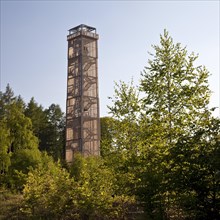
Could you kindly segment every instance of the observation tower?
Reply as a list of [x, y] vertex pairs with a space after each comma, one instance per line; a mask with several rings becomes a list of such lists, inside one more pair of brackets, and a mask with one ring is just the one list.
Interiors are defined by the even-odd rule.
[[67, 89], [66, 112], [66, 154], [65, 152], [66, 161], [71, 163], [74, 158], [74, 153], [79, 152], [84, 156], [95, 155], [100, 155], [100, 125], [99, 106], [98, 83], [98, 49], [97, 42], [99, 37], [95, 28], [82, 24], [69, 30], [69, 33], [67, 37], [68, 45], [68, 64]]

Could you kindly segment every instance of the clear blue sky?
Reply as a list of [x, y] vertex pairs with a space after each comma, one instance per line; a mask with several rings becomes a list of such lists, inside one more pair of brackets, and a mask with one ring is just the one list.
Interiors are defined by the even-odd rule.
[[[219, 1], [20, 1], [1, 1], [1, 90], [5, 89], [8, 82], [11, 86], [16, 95], [21, 95], [27, 103], [32, 96], [40, 104], [46, 107], [53, 103], [59, 104], [65, 112], [67, 65], [67, 30], [80, 24], [86, 24], [95, 27], [100, 37], [99, 42], [99, 89], [101, 116], [107, 115], [108, 110], [106, 106], [109, 102], [108, 97], [113, 95], [114, 81], [122, 80], [128, 83], [133, 77], [136, 84], [138, 84], [141, 72], [147, 64], [149, 56], [147, 51], [153, 51], [151, 44], [159, 44], [159, 36], [166, 27], [175, 42], [180, 42], [182, 46], [186, 46], [189, 52], [194, 52], [199, 54], [198, 64], [205, 65], [212, 75], [209, 80], [210, 88], [213, 92], [211, 99], [211, 106], [219, 106], [219, 61], [220, 57], [219, 46], [220, 37], [219, 22], [220, 5]], [[220, 111], [216, 110], [218, 115]]]

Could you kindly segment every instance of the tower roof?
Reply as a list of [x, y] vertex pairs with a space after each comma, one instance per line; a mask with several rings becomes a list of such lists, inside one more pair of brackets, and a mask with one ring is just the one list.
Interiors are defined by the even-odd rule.
[[83, 24], [82, 24], [80, 25], [79, 25], [75, 27], [68, 30], [69, 32], [69, 34], [73, 34], [78, 32], [82, 30], [86, 31], [87, 32], [92, 32], [96, 33], [96, 28]]

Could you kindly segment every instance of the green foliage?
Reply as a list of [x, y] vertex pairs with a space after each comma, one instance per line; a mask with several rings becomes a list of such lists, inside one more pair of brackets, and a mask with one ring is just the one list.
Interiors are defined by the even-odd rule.
[[28, 104], [26, 109], [25, 110], [25, 115], [31, 119], [33, 126], [33, 130], [35, 135], [38, 137], [39, 141], [39, 148], [41, 151], [45, 151], [50, 155], [57, 161], [59, 159], [63, 159], [64, 157], [65, 135], [65, 119], [64, 114], [61, 110], [60, 106], [58, 105], [52, 104], [49, 108], [44, 110], [42, 106], [41, 105], [39, 106], [35, 101], [33, 97]]
[[159, 123], [157, 130], [162, 136], [161, 138], [167, 138], [169, 142], [175, 142], [180, 134], [192, 133], [194, 129], [198, 128], [204, 124], [204, 122], [210, 114], [207, 107], [209, 103], [210, 91], [208, 88], [208, 78], [209, 74], [206, 68], [201, 66], [194, 66], [194, 63], [198, 57], [193, 54], [188, 55], [186, 48], [181, 47], [180, 43], [174, 44], [172, 39], [166, 30], [165, 30], [163, 35], [160, 36], [160, 46], [153, 46], [155, 53], [151, 55], [153, 59], [148, 61], [148, 67], [146, 67], [142, 74], [141, 89], [145, 94], [143, 99], [146, 115], [151, 121], [152, 125]]
[[9, 84], [7, 84], [6, 89], [4, 93], [0, 91], [0, 112], [1, 118], [5, 115], [5, 111], [6, 109], [4, 107], [11, 104], [15, 99], [13, 90], [10, 88]]
[[114, 142], [114, 138], [116, 134], [116, 130], [114, 130], [115, 124], [117, 121], [111, 117], [104, 117], [100, 119], [101, 129], [101, 147], [100, 152], [101, 150], [101, 156], [104, 158], [110, 154], [115, 151]]
[[10, 144], [9, 135], [9, 129], [7, 128], [5, 120], [0, 120], [0, 153], [0, 170], [2, 175], [6, 172], [8, 171], [8, 166], [9, 168], [11, 161], [10, 163], [10, 158], [11, 154], [9, 152], [8, 154], [9, 142]]
[[114, 191], [113, 192], [114, 176], [109, 169], [104, 164], [101, 158], [92, 158], [94, 157], [83, 158], [79, 155], [76, 155], [75, 160], [70, 169], [71, 177], [60, 165], [55, 163], [47, 157], [44, 158], [45, 161], [39, 169], [36, 169], [28, 173], [28, 179], [24, 189], [24, 193], [25, 205], [23, 209], [24, 213], [29, 214], [30, 217], [34, 217], [52, 219], [111, 219], [122, 218], [125, 214], [127, 210], [123, 205], [135, 202], [132, 198], [125, 196], [117, 196], [113, 197]]
[[115, 84], [115, 94], [112, 100], [112, 106], [108, 106], [112, 115], [114, 119], [114, 123], [111, 123], [114, 133], [115, 134], [113, 139], [114, 143], [115, 149], [119, 150], [123, 150], [126, 154], [128, 150], [133, 153], [137, 153], [137, 146], [139, 129], [138, 126], [138, 117], [140, 113], [140, 107], [138, 91], [133, 85], [133, 81], [128, 85], [124, 82], [121, 81], [120, 84]]
[[0, 147], [1, 167], [1, 185], [5, 184], [9, 187], [20, 190], [25, 182], [26, 176], [30, 168], [34, 168], [40, 161], [40, 153], [38, 149], [38, 141], [37, 137], [33, 133], [31, 120], [24, 115], [25, 104], [19, 95], [19, 97], [14, 97], [13, 90], [7, 85], [5, 93], [0, 93], [1, 107], [0, 124], [2, 128], [0, 132]]
[[36, 149], [38, 146], [38, 139], [33, 135], [31, 120], [24, 115], [17, 106], [16, 103], [14, 103], [9, 106], [8, 105], [7, 120], [7, 125], [10, 130], [10, 138], [11, 142], [9, 151], [14, 152], [21, 149]]
[[80, 203], [81, 216], [86, 216], [92, 219], [110, 219], [121, 218], [127, 215], [128, 209], [128, 204], [134, 204], [134, 198], [126, 195], [118, 195], [115, 189], [117, 182], [114, 171], [105, 165], [105, 161], [101, 158], [96, 157], [92, 157], [84, 158], [80, 155], [76, 155], [74, 162], [71, 167], [71, 174], [74, 178], [79, 184], [79, 188], [81, 191], [79, 205]]
[[[208, 79], [209, 73], [205, 67], [193, 65], [198, 57], [193, 54], [188, 55], [186, 48], [182, 48], [179, 43], [175, 44], [165, 29], [164, 34], [160, 36], [160, 46], [153, 46], [155, 54], [150, 54], [152, 58], [148, 62], [148, 66], [143, 70], [140, 88], [135, 88], [122, 82], [116, 85], [113, 104], [110, 108], [113, 117], [116, 121], [112, 126], [115, 135], [112, 140], [115, 151], [106, 158], [108, 165], [116, 168], [122, 182], [123, 176], [133, 176], [127, 185], [121, 184], [119, 188], [123, 186], [127, 188], [126, 193], [133, 192], [141, 202], [149, 219], [162, 219], [171, 218], [171, 215], [179, 218], [202, 219], [208, 219], [210, 215], [214, 220], [219, 217], [219, 196], [219, 182], [218, 178], [219, 168], [219, 141], [216, 140], [219, 136], [218, 123], [211, 116], [211, 112], [208, 108], [210, 93], [208, 86]], [[142, 99], [137, 98], [140, 90], [142, 94]]]
[[57, 218], [63, 214], [68, 210], [69, 206], [74, 210], [74, 204], [69, 204], [72, 200], [72, 196], [75, 192], [74, 189], [76, 185], [73, 180], [69, 178], [69, 174], [66, 170], [62, 169], [60, 165], [56, 165], [51, 158], [44, 154], [42, 165], [36, 169], [28, 173], [28, 178], [23, 191], [24, 195], [25, 203], [23, 210], [24, 213], [29, 214], [30, 217], [34, 216], [36, 218]]
[[[25, 116], [26, 116], [31, 119], [34, 134], [38, 137], [38, 138], [40, 141], [43, 134], [43, 132], [45, 129], [47, 121], [45, 112], [44, 111], [42, 106], [41, 105], [39, 106], [36, 101], [35, 102], [33, 96], [27, 105], [27, 106], [25, 110]], [[39, 147], [41, 150], [41, 141], [39, 143]]]
[[138, 91], [133, 84], [133, 79], [129, 85], [122, 81], [121, 80], [119, 84], [117, 83], [115, 83], [114, 93], [114, 99], [110, 97], [108, 98], [112, 100], [113, 104], [113, 106], [108, 106], [109, 110], [110, 108], [110, 113], [114, 115], [114, 117], [120, 120], [121, 119], [126, 118], [135, 119], [140, 110], [139, 101], [139, 93]]
[[48, 109], [44, 111], [46, 115], [47, 119], [47, 122], [45, 130], [43, 131], [42, 142], [42, 150], [46, 150], [50, 156], [51, 155], [57, 162], [58, 158], [62, 160], [64, 158], [65, 138], [65, 119], [64, 114], [61, 110], [60, 106], [59, 105], [51, 104]]
[[63, 114], [59, 106], [52, 104], [49, 108], [45, 110], [34, 101], [33, 97], [26, 107], [25, 103], [20, 96], [16, 97], [8, 84], [5, 92], [0, 92], [0, 124], [1, 128], [0, 133], [0, 156], [1, 184], [17, 190], [21, 190], [26, 181], [27, 175], [30, 170], [34, 169], [40, 165], [42, 159], [38, 146], [40, 141], [40, 149], [45, 150], [57, 160], [63, 158], [64, 138], [64, 131], [65, 127]]
[[111, 172], [106, 168], [100, 158], [94, 158], [90, 157], [86, 158], [83, 158], [79, 155], [77, 155], [71, 169], [72, 176], [76, 179], [79, 185], [78, 189], [80, 190], [79, 194], [80, 194], [79, 204], [81, 208], [81, 215], [87, 215], [93, 218], [100, 216], [107, 215], [105, 214], [110, 214], [111, 210], [111, 205], [113, 201], [113, 191], [112, 187], [113, 183], [113, 176]]
[[24, 107], [25, 105], [23, 101], [19, 95], [19, 97], [15, 97], [13, 96], [13, 92], [9, 86], [10, 85], [7, 85], [5, 93], [0, 93], [1, 105], [1, 120], [5, 125], [5, 127], [8, 131], [8, 138], [10, 141], [8, 148], [9, 153], [10, 152], [14, 152], [20, 149], [29, 149], [34, 148], [35, 150], [38, 146], [38, 142], [37, 138], [33, 135], [32, 126], [32, 124], [29, 118], [27, 118], [24, 114]]
[[[134, 85], [132, 80], [130, 84], [120, 81], [120, 84], [115, 84], [115, 93], [113, 98], [111, 98], [112, 102], [112, 106], [108, 106], [112, 117], [108, 124], [107, 123], [108, 128], [107, 132], [111, 129], [112, 138], [109, 138], [110, 142], [108, 150], [108, 154], [105, 155], [106, 164], [112, 168], [116, 174], [117, 183], [116, 183], [115, 187], [118, 193], [129, 195], [133, 194], [136, 182], [140, 180], [135, 179], [135, 174], [139, 158], [140, 149], [139, 148], [140, 144], [139, 119], [141, 112], [141, 106], [138, 89]], [[103, 142], [101, 140], [101, 150], [103, 146]], [[107, 135], [102, 134], [102, 137]]]
[[[220, 195], [219, 180], [216, 175], [220, 169], [219, 163], [220, 153], [220, 141], [219, 137], [220, 129], [220, 121], [213, 119], [211, 122], [210, 126], [196, 132], [194, 136], [180, 138], [176, 146], [171, 149], [169, 157], [172, 159], [170, 166], [172, 170], [172, 180], [173, 182], [172, 187], [177, 192], [179, 197], [180, 197], [179, 202], [183, 208], [184, 208], [188, 211], [192, 211], [196, 219], [218, 219], [220, 215], [219, 209], [220, 207]], [[185, 198], [186, 194], [190, 198]]]
[[[156, 219], [160, 219], [169, 218], [168, 213], [173, 212], [181, 212], [183, 216], [195, 219], [200, 219], [202, 215], [207, 220], [209, 215], [216, 219], [216, 202], [210, 202], [212, 194], [218, 195], [213, 190], [216, 186], [213, 176], [216, 171], [211, 164], [212, 152], [215, 148], [210, 135], [212, 124], [211, 114], [208, 108], [210, 93], [208, 86], [208, 78], [209, 74], [205, 67], [195, 67], [194, 64], [197, 58], [194, 54], [188, 55], [186, 48], [182, 48], [179, 43], [174, 44], [166, 29], [160, 37], [160, 46], [153, 46], [155, 53], [151, 55], [153, 59], [148, 61], [148, 67], [142, 72], [141, 89], [144, 93], [142, 101], [143, 107], [140, 125], [142, 144], [141, 164], [144, 164], [142, 171], [137, 175], [141, 180], [137, 190], [137, 195], [145, 204], [145, 208], [151, 218]], [[194, 188], [190, 187], [194, 184]], [[210, 210], [214, 210], [212, 214]]]

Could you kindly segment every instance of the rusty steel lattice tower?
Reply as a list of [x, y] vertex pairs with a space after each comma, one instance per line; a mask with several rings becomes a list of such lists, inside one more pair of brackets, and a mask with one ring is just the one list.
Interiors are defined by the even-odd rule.
[[98, 35], [95, 28], [82, 24], [69, 30], [69, 35], [67, 36], [68, 46], [68, 66], [67, 89], [66, 116], [66, 161], [71, 163], [75, 152], [80, 152], [83, 156], [94, 155], [100, 155], [100, 125], [99, 108], [98, 85], [98, 71], [97, 64], [98, 54], [97, 45]]

